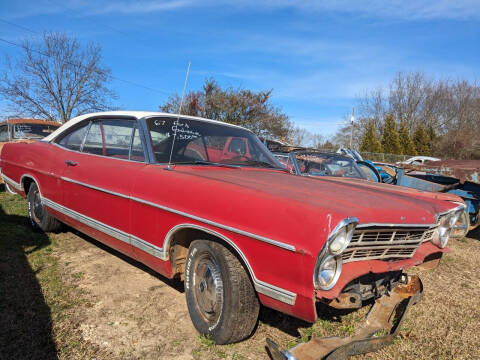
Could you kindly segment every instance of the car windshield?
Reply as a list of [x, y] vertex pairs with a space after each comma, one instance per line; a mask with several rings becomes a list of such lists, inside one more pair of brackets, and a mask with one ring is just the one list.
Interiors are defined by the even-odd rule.
[[298, 165], [298, 168], [301, 174], [306, 174], [314, 176], [329, 176], [344, 177], [365, 179], [365, 176], [358, 167], [355, 161], [351, 158], [335, 154], [308, 152], [303, 152], [301, 153], [295, 153], [295, 157]]
[[[173, 164], [215, 165], [215, 164], [269, 168], [276, 168], [285, 169], [280, 164], [254, 134], [246, 130], [224, 124], [192, 119], [178, 118], [149, 118], [147, 123], [152, 143], [153, 151], [157, 163], [168, 163], [171, 154]], [[173, 151], [172, 146], [174, 137], [175, 141]]]
[[13, 139], [27, 139], [42, 138], [48, 135], [53, 132], [57, 128], [55, 126], [43, 124], [18, 123], [20, 124], [14, 124], [13, 131]]

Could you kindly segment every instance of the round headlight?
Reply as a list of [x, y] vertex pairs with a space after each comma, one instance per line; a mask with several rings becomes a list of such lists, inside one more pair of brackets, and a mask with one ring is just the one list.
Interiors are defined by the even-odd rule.
[[347, 233], [345, 227], [339, 231], [337, 235], [330, 244], [329, 248], [331, 253], [334, 254], [338, 254], [342, 252], [348, 245], [347, 237]]
[[316, 276], [317, 284], [320, 288], [324, 290], [328, 290], [332, 288], [335, 284], [340, 276], [342, 265], [342, 261], [340, 257], [328, 256], [322, 261], [323, 262], [319, 265]]
[[329, 252], [334, 255], [338, 255], [342, 253], [348, 246], [352, 238], [356, 223], [352, 223], [341, 228], [330, 242], [329, 247]]
[[438, 236], [435, 236], [432, 241], [434, 244], [441, 248], [446, 248], [451, 233], [453, 228], [457, 222], [460, 215], [462, 211], [457, 211], [446, 215], [440, 219], [438, 229], [437, 227]]

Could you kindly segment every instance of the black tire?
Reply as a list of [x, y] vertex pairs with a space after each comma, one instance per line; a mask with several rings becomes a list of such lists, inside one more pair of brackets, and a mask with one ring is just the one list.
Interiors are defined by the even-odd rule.
[[31, 224], [34, 229], [39, 230], [46, 232], [58, 231], [61, 227], [61, 223], [56, 219], [50, 215], [44, 207], [41, 201], [40, 193], [38, 187], [36, 183], [32, 182], [29, 188], [28, 194], [27, 196], [28, 212]]
[[240, 341], [248, 337], [254, 329], [257, 323], [260, 305], [253, 285], [246, 271], [238, 259], [225, 247], [213, 241], [203, 240], [195, 240], [191, 245], [188, 252], [185, 271], [185, 291], [187, 304], [191, 319], [195, 327], [201, 334], [209, 336], [217, 344], [227, 344]]

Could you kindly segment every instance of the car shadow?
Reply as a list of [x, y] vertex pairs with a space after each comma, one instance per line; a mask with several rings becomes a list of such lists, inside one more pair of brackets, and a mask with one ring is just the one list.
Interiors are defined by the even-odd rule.
[[[38, 251], [50, 244], [49, 238], [43, 233], [31, 231], [28, 218], [24, 216], [6, 214], [0, 205], [0, 359], [57, 359], [58, 357], [52, 329], [52, 320], [50, 308], [47, 304], [37, 277], [26, 256]], [[4, 191], [4, 185], [0, 184], [0, 191]]]
[[466, 237], [474, 239], [480, 241], [480, 227], [478, 227], [474, 230], [469, 232]]

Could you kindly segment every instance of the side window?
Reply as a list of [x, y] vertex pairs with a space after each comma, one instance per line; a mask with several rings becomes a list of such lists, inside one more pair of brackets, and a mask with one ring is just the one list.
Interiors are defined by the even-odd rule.
[[89, 123], [87, 120], [81, 127], [77, 128], [72, 131], [68, 133], [59, 140], [58, 144], [69, 149], [73, 150], [80, 151], [86, 132], [88, 128]]
[[2, 125], [4, 126], [0, 126], [0, 142], [5, 142], [9, 140], [8, 131], [8, 126], [6, 125]]
[[110, 119], [106, 120], [98, 120], [93, 122], [88, 132], [82, 152], [124, 159], [129, 159], [130, 146], [133, 128], [135, 122], [132, 120], [125, 120]]
[[135, 126], [134, 130], [134, 134], [130, 155], [130, 160], [143, 162], [145, 161], [145, 157], [144, 152], [139, 134], [139, 129]]

